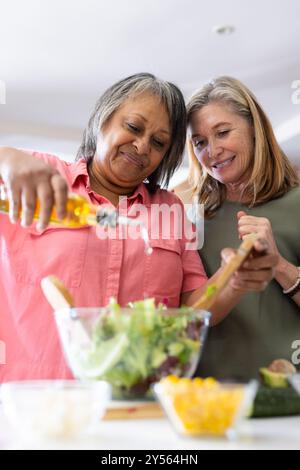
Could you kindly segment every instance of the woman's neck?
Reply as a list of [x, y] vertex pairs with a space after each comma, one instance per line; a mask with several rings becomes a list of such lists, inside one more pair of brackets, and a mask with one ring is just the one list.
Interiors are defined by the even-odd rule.
[[247, 199], [247, 194], [245, 194], [245, 189], [247, 188], [247, 184], [251, 176], [251, 172], [248, 170], [240, 177], [239, 181], [226, 184], [227, 195], [226, 196], [226, 200], [234, 202], [238, 202], [242, 203], [247, 202], [248, 198]]
[[135, 188], [126, 188], [118, 186], [106, 180], [100, 172], [94, 170], [92, 162], [88, 166], [88, 171], [91, 189], [96, 193], [104, 197], [110, 201], [114, 206], [118, 206], [120, 196], [128, 196], [134, 193]]
[[238, 202], [243, 203], [247, 199], [244, 194], [244, 192], [246, 185], [243, 181], [243, 183], [238, 182], [240, 183], [230, 183], [226, 185], [227, 194], [226, 195], [226, 200], [233, 202]]

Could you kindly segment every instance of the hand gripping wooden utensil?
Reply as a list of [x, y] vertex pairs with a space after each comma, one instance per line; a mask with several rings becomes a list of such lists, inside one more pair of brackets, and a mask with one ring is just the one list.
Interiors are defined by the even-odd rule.
[[255, 242], [258, 238], [257, 234], [252, 234], [245, 238], [239, 247], [236, 253], [223, 268], [216, 280], [212, 283], [208, 285], [205, 291], [197, 301], [193, 304], [193, 308], [198, 309], [208, 310], [211, 308], [220, 292], [221, 292], [228, 283], [232, 276], [241, 266], [251, 252], [254, 246]]

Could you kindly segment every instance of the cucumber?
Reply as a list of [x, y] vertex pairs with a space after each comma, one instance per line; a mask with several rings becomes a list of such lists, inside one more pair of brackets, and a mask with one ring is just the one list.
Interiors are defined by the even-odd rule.
[[260, 386], [255, 399], [252, 415], [253, 418], [270, 417], [276, 417], [287, 416], [300, 415], [300, 395], [292, 388], [271, 388], [263, 386]]

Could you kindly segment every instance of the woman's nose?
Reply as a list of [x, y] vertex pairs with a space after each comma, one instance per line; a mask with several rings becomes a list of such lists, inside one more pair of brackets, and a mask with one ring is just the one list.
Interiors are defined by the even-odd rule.
[[214, 159], [220, 154], [222, 153], [222, 148], [215, 143], [213, 142], [209, 142], [206, 148], [207, 153], [209, 157], [209, 158]]
[[138, 154], [142, 155], [146, 155], [149, 153], [150, 145], [149, 139], [145, 136], [141, 137], [139, 137], [135, 140], [134, 145], [136, 149]]

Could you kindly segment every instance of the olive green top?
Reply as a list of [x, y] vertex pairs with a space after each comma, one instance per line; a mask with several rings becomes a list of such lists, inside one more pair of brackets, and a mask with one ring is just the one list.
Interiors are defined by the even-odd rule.
[[[257, 377], [259, 368], [270, 364], [274, 359], [283, 358], [290, 360], [295, 350], [291, 347], [295, 341], [300, 339], [300, 307], [292, 300], [282, 292], [282, 288], [274, 279], [264, 292], [247, 294], [225, 319], [218, 325], [210, 329], [207, 340], [197, 372], [201, 376], [213, 376], [220, 379], [227, 379], [246, 380]], [[296, 266], [300, 266], [300, 188], [291, 189], [285, 196], [252, 209], [235, 202], [225, 202], [214, 218], [205, 222], [205, 233], [204, 246], [199, 253], [209, 276], [216, 272], [220, 264], [220, 253], [223, 247], [237, 247], [241, 242], [238, 237], [236, 212], [243, 210], [249, 215], [268, 218], [272, 225], [274, 235], [279, 251], [283, 257]]]

